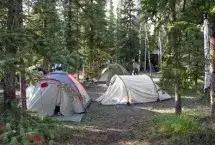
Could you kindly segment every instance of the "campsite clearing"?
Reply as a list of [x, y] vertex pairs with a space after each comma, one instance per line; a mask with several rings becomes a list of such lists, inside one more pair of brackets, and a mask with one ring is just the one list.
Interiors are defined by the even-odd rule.
[[[91, 104], [90, 104], [88, 109], [81, 122], [63, 122], [62, 127], [58, 130], [57, 134], [61, 136], [61, 138], [56, 140], [58, 145], [125, 145], [162, 145], [167, 143], [172, 137], [166, 136], [161, 136], [164, 134], [155, 132], [160, 128], [157, 128], [154, 123], [156, 118], [160, 116], [164, 118], [168, 115], [174, 114], [174, 108], [175, 104], [174, 99], [167, 100], [158, 102], [138, 104], [129, 106], [125, 105], [103, 105], [95, 101], [98, 98], [106, 91], [107, 87], [104, 83], [87, 88], [86, 90], [92, 100]], [[205, 103], [200, 101], [196, 94], [192, 95], [184, 96], [182, 97], [183, 109], [183, 114], [200, 118], [200, 123], [208, 124], [208, 117], [210, 112], [210, 108], [209, 103]], [[184, 121], [182, 117], [182, 121], [178, 122], [176, 119], [176, 124], [180, 123], [184, 124], [183, 129], [187, 127], [187, 121], [188, 121], [188, 128], [190, 125], [189, 119]], [[174, 120], [171, 120], [166, 123], [175, 124]], [[152, 78], [159, 80], [159, 76]]]
[[[84, 145], [159, 145], [166, 144], [169, 138], [162, 137], [162, 140], [155, 140], [154, 137], [156, 135], [153, 130], [155, 129], [153, 122], [156, 117], [160, 115], [173, 114], [174, 112], [174, 99], [159, 102], [139, 104], [134, 106], [119, 106], [115, 105], [111, 106], [102, 105], [95, 101], [101, 94], [105, 92], [105, 88], [101, 85], [88, 88], [87, 91], [93, 101], [90, 105], [86, 114], [83, 118], [81, 122], [67, 123], [63, 122], [64, 128], [63, 126], [59, 133], [65, 136], [59, 141], [59, 145], [75, 145], [79, 144]], [[183, 96], [182, 102], [184, 107], [183, 108], [184, 114], [192, 115], [193, 116], [202, 118], [200, 123], [207, 123], [210, 110], [209, 103], [204, 103], [200, 101], [193, 95]]]
[[[115, 106], [117, 105], [109, 106], [105, 106], [93, 101], [88, 109], [88, 113], [84, 117], [81, 123], [66, 123], [67, 130], [70, 137], [66, 142], [64, 141], [62, 139], [62, 144], [65, 142], [65, 145], [79, 144], [86, 145], [142, 145], [156, 145], [166, 144], [152, 139], [153, 135], [154, 135], [152, 131], [153, 127], [153, 120], [156, 116], [164, 114], [170, 114], [174, 112], [174, 99], [165, 101], [152, 103], [146, 103], [133, 106]], [[202, 118], [209, 115], [209, 106], [201, 102], [199, 102], [197, 98], [193, 97], [183, 97], [183, 101], [184, 111], [188, 114], [199, 116], [200, 114]], [[94, 101], [99, 95], [104, 92], [104, 88], [96, 86], [88, 89], [87, 90]]]

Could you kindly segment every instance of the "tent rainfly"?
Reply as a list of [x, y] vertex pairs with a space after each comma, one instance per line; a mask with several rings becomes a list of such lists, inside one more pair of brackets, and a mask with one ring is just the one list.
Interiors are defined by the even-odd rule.
[[71, 75], [65, 72], [53, 72], [51, 73], [46, 75], [42, 80], [37, 83], [32, 92], [30, 95], [27, 95], [27, 110], [31, 111], [35, 111], [39, 113], [40, 115], [45, 116], [53, 116], [57, 105], [60, 109], [60, 113], [64, 116], [71, 116], [74, 114], [80, 113], [84, 113], [91, 100], [86, 91], [80, 83]]
[[148, 75], [126, 75], [118, 76], [120, 75], [115, 75], [111, 80], [108, 88], [104, 94], [95, 101], [97, 101], [104, 105], [108, 105], [127, 104], [134, 104], [139, 103], [154, 102], [160, 100], [170, 99], [172, 97], [171, 96], [161, 90], [160, 89]]
[[98, 82], [102, 82], [107, 84], [108, 85], [109, 85], [111, 78], [115, 75], [127, 75], [129, 74], [127, 70], [122, 66], [120, 64], [114, 63], [115, 64], [110, 64], [105, 68], [102, 70], [101, 76], [98, 81]]

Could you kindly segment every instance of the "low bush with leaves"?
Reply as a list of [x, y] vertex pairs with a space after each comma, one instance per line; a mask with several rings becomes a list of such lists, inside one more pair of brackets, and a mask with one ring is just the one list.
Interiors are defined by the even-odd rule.
[[51, 145], [60, 144], [58, 143], [66, 140], [69, 136], [69, 134], [61, 122], [48, 118], [42, 119], [37, 116], [33, 115], [29, 112], [21, 112], [20, 108], [14, 107], [11, 112], [6, 113], [3, 118], [0, 122], [1, 126], [0, 127], [0, 144], [17, 145], [44, 145], [46, 144]]

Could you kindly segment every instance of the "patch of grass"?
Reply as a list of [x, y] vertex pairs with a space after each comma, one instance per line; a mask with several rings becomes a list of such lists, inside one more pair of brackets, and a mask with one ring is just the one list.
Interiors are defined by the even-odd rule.
[[154, 126], [152, 130], [152, 140], [156, 142], [156, 141], [161, 142], [165, 142], [165, 144], [173, 145], [210, 145], [214, 144], [215, 140], [215, 132], [211, 129], [205, 124], [201, 124], [198, 118], [186, 115], [186, 114], [178, 116], [172, 114], [170, 115], [162, 115], [156, 116], [154, 120], [153, 121]]
[[172, 145], [172, 144], [177, 145], [214, 145], [215, 139], [215, 132], [209, 128], [204, 126], [203, 128], [203, 126], [197, 131], [188, 133], [187, 135], [183, 136], [178, 136], [174, 137], [167, 142], [167, 144]]
[[206, 106], [198, 106], [193, 109], [194, 108], [183, 108], [182, 112], [185, 114], [196, 117], [200, 118], [200, 119], [210, 116], [210, 108]]
[[161, 138], [165, 136], [168, 137], [170, 137], [174, 135], [185, 135], [189, 133], [189, 132], [193, 132], [198, 130], [200, 125], [200, 124], [197, 118], [186, 116], [188, 115], [182, 115], [178, 116], [174, 115], [161, 115], [163, 116], [159, 116], [155, 117], [154, 122], [153, 120], [155, 127], [155, 137], [159, 139], [161, 136]]

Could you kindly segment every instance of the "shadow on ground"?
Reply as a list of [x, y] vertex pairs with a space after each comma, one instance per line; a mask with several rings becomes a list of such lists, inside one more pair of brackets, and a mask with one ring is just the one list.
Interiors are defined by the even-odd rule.
[[90, 145], [88, 144], [97, 145], [112, 145], [116, 144], [118, 145], [123, 144], [121, 145], [134, 144], [151, 144], [145, 140], [143, 142], [142, 138], [146, 135], [147, 129], [149, 129], [151, 121], [156, 113], [149, 111], [126, 106], [122, 108], [119, 108], [115, 106], [102, 106], [95, 102], [93, 102], [88, 110], [88, 112], [83, 119], [82, 123], [67, 123], [66, 125], [71, 131], [71, 135], [70, 144], [83, 144]]

